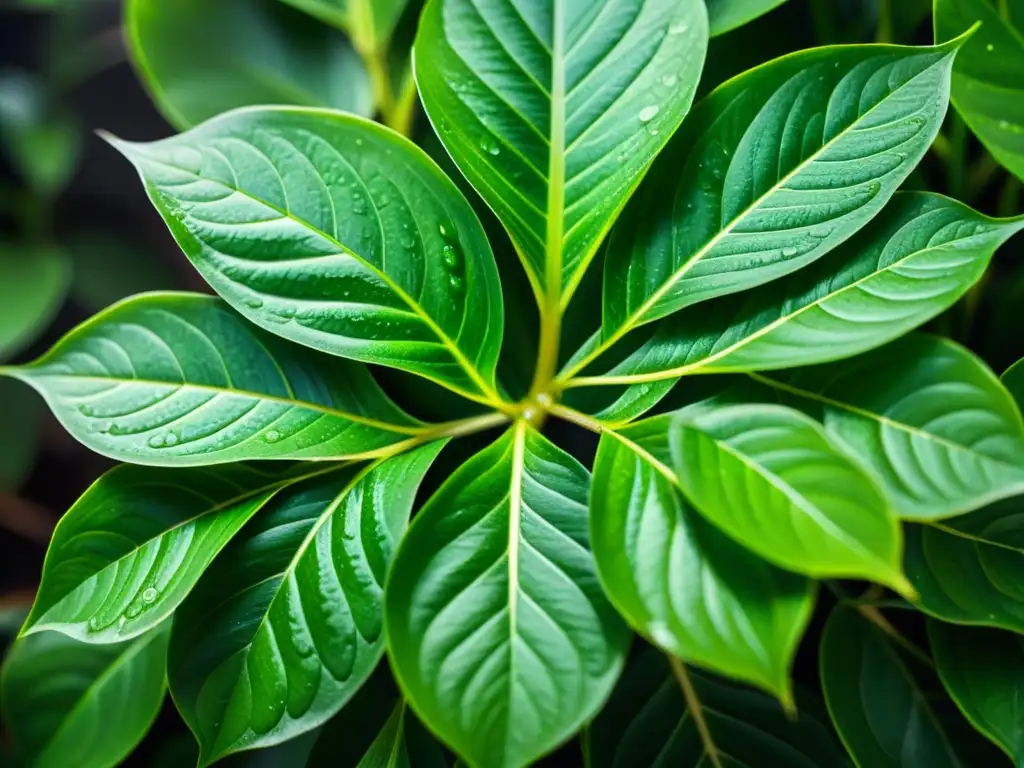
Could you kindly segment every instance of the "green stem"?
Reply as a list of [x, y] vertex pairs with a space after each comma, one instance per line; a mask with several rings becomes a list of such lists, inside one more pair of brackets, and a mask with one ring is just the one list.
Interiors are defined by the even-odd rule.
[[881, 43], [892, 43], [894, 39], [893, 28], [893, 9], [892, 4], [893, 0], [879, 0], [878, 9], [878, 15], [876, 37], [876, 42]]
[[687, 708], [702, 741], [706, 755], [713, 768], [722, 768], [722, 764], [713, 738], [704, 716], [703, 707], [682, 661], [673, 655], [666, 654], [670, 665], [683, 693]]

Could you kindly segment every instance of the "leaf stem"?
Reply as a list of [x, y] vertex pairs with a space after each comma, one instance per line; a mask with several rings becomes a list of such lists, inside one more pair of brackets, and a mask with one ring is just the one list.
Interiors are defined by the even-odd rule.
[[892, 43], [894, 38], [893, 31], [893, 9], [892, 4], [893, 0], [879, 0], [878, 7], [878, 13], [876, 37], [876, 42], [881, 43]]
[[551, 407], [549, 411], [552, 415], [575, 424], [600, 435], [605, 433], [611, 431], [609, 426], [599, 420], [568, 407], [557, 404]]
[[705, 752], [713, 768], [723, 768], [717, 748], [705, 719], [702, 704], [692, 684], [684, 663], [674, 655], [666, 654], [672, 671], [680, 685], [687, 707], [703, 743]]

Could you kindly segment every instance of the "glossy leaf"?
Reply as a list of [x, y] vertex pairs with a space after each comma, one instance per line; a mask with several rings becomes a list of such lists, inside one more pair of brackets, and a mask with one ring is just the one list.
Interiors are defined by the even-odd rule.
[[420, 434], [424, 426], [401, 411], [383, 393], [363, 366], [291, 345], [248, 324], [217, 299], [193, 294], [149, 294], [124, 301], [77, 327], [36, 363], [4, 370], [39, 390], [65, 428], [91, 449], [108, 456], [140, 464], [171, 465], [210, 464], [249, 459], [368, 457]]
[[151, 198], [186, 254], [215, 290], [248, 319], [284, 338], [338, 355], [414, 371], [479, 399], [494, 398], [494, 373], [502, 335], [502, 302], [496, 267], [482, 227], [464, 197], [422, 151], [390, 130], [349, 115], [327, 111], [256, 107], [223, 115], [179, 136], [148, 144], [113, 143], [137, 166]]
[[851, 361], [786, 373], [755, 375], [756, 379], [823, 408], [826, 428], [851, 448], [879, 479], [899, 514], [904, 518], [926, 520], [955, 516], [1024, 490], [1024, 428], [1018, 408], [984, 363], [967, 350], [947, 340], [924, 335], [913, 335]]
[[787, 0], [706, 0], [709, 20], [710, 32], [712, 36], [720, 35], [753, 20], [783, 4]]
[[827, 47], [795, 53], [765, 64], [725, 83], [699, 104], [649, 174], [612, 238], [605, 263], [603, 345], [608, 346], [631, 329], [706, 299], [751, 288], [802, 268], [850, 237], [881, 209], [931, 145], [946, 111], [950, 67], [959, 42], [936, 48], [860, 46]]
[[619, 430], [618, 435], [645, 452], [671, 476], [700, 513], [714, 525], [754, 553], [781, 568], [815, 577], [858, 577], [881, 582], [905, 593], [910, 589], [900, 567], [902, 543], [898, 521], [892, 515], [879, 489], [841, 449], [830, 441], [820, 426], [796, 410], [774, 405], [708, 403], [639, 422]]
[[22, 247], [0, 242], [0, 361], [10, 358], [35, 341], [54, 317], [64, 299], [70, 279], [71, 269], [66, 254], [58, 249]]
[[997, 160], [1020, 178], [1024, 180], [1024, 9], [1019, 0], [998, 0], [1008, 9], [1003, 14], [996, 5], [980, 0], [935, 0], [935, 36], [938, 41], [957, 36], [977, 22], [982, 22], [976, 34], [966, 43], [954, 67], [951, 94], [954, 105], [972, 130]]
[[930, 620], [928, 624], [928, 635], [938, 672], [947, 690], [960, 709], [974, 727], [999, 746], [1013, 759], [1015, 765], [1024, 765], [1024, 639], [1020, 635], [992, 629], [956, 626]]
[[917, 603], [926, 612], [950, 622], [1000, 627], [1024, 634], [1024, 499], [1017, 497], [997, 502], [972, 513], [937, 523], [907, 526], [906, 573], [918, 592]]
[[127, 0], [125, 11], [129, 53], [141, 77], [164, 116], [180, 130], [196, 125], [229, 109], [256, 104], [283, 104], [307, 107], [331, 107], [369, 116], [372, 111], [369, 83], [364, 67], [342, 33], [270, 0]]
[[[583, 748], [591, 768], [707, 768], [714, 765], [705, 749], [691, 713], [687, 709], [677, 680], [673, 677], [666, 659], [649, 647], [635, 655], [604, 710], [586, 730]], [[721, 768], [840, 768], [849, 764], [826, 727], [807, 712], [802, 710], [789, 717], [778, 704], [762, 694], [689, 670], [689, 676], [699, 699]]]
[[148, 731], [163, 702], [165, 692], [164, 671], [169, 626], [163, 625], [129, 642], [104, 645], [85, 644], [57, 632], [40, 633], [18, 640], [5, 661], [0, 682], [4, 718], [15, 741], [16, 753], [29, 765], [51, 768], [106, 768], [122, 761]]
[[205, 766], [232, 752], [279, 743], [321, 725], [337, 712], [371, 674], [384, 652], [381, 607], [384, 578], [394, 547], [406, 525], [420, 481], [442, 446], [440, 441], [362, 469], [348, 467], [282, 490], [227, 546], [176, 613], [168, 663], [168, 676], [176, 704], [201, 746], [200, 764]]
[[822, 685], [830, 714], [844, 744], [860, 768], [961, 768], [961, 764], [917, 684], [881, 631], [860, 618], [853, 608], [840, 606], [833, 611], [825, 627], [820, 652]]
[[1000, 378], [1001, 382], [1014, 398], [1019, 408], [1024, 409], [1024, 360], [1019, 360], [1007, 369]]
[[471, 766], [525, 766], [563, 742], [599, 709], [622, 668], [630, 634], [602, 593], [588, 545], [586, 503], [590, 476], [582, 466], [521, 421], [496, 442], [463, 464], [419, 512], [400, 548], [388, 581], [385, 605], [389, 653], [398, 681], [414, 709]]
[[952, 306], [984, 273], [996, 248], [1024, 227], [1024, 217], [997, 221], [936, 193], [897, 193], [890, 204], [861, 232], [837, 248], [835, 252], [792, 275], [747, 292], [741, 297], [725, 297], [685, 310], [661, 322], [649, 341], [601, 377], [584, 378], [576, 384], [632, 383], [697, 373], [756, 371], [800, 366], [853, 356], [896, 339]]
[[635, 185], [686, 114], [694, 96], [707, 45], [707, 19], [702, 0], [616, 0], [580, 1], [544, 0], [526, 5], [494, 0], [434, 0], [425, 10], [414, 49], [416, 78], [428, 117], [457, 165], [501, 219], [516, 244], [536, 291], [564, 306]]
[[170, 470], [122, 465], [112, 470], [95, 482], [60, 520], [49, 546], [36, 599], [23, 633], [54, 629], [86, 642], [108, 643], [134, 637], [165, 620], [188, 594], [216, 554], [289, 478], [325, 473], [326, 468], [261, 469], [252, 465], [237, 464], [208, 469], [196, 468]]
[[814, 588], [808, 579], [777, 569], [725, 536], [692, 509], [673, 485], [642, 451], [634, 451], [632, 444], [607, 435], [602, 438], [595, 463], [590, 503], [590, 522], [595, 561], [607, 595], [635, 629], [666, 650], [689, 662], [760, 686], [791, 705], [790, 666], [814, 605]]

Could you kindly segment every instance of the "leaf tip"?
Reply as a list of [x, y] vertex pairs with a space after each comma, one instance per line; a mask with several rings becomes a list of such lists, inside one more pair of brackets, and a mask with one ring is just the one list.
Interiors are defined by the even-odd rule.
[[95, 130], [97, 136], [125, 156], [131, 159], [134, 152], [135, 143], [124, 140], [107, 131], [102, 129]]
[[974, 24], [958, 36], [940, 45], [939, 48], [951, 50], [954, 54], [968, 42], [976, 33], [982, 25], [982, 21], [976, 21]]

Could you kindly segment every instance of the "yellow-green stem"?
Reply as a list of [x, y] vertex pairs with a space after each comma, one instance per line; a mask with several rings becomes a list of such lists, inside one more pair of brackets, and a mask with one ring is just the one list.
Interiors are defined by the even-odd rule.
[[718, 750], [704, 716], [703, 707], [682, 661], [673, 655], [667, 654], [668, 661], [683, 693], [687, 708], [701, 738], [705, 752], [713, 768], [722, 768]]

